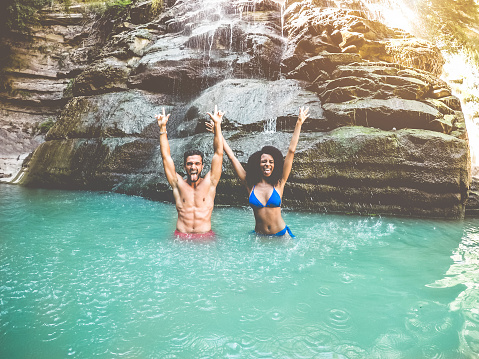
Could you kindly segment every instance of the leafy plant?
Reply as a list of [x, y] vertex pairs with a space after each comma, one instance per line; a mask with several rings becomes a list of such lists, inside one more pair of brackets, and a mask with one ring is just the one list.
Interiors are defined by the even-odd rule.
[[152, 0], [152, 7], [151, 7], [153, 12], [158, 13], [159, 13], [161, 9], [163, 6], [163, 0]]
[[104, 17], [114, 19], [122, 18], [127, 15], [131, 5], [133, 1], [129, 0], [114, 0], [112, 1], [108, 1], [101, 3], [93, 3], [90, 7], [89, 11], [93, 13], [99, 17]]
[[63, 98], [72, 98], [73, 96], [73, 88], [75, 81], [74, 79], [70, 79], [70, 80], [67, 85], [63, 92]]
[[406, 4], [417, 13], [421, 23], [416, 24], [416, 33], [422, 33], [430, 39], [437, 42], [439, 40], [446, 51], [455, 52], [459, 49], [464, 49], [479, 63], [479, 2], [476, 0], [456, 0], [452, 1], [436, 0], [404, 0]]
[[6, 31], [18, 31], [27, 32], [30, 26], [38, 20], [36, 14], [38, 10], [50, 3], [50, 0], [5, 0], [0, 2], [0, 32], [3, 33]]
[[40, 123], [37, 128], [38, 132], [42, 134], [45, 134], [54, 126], [55, 122], [53, 118], [48, 118], [48, 119]]

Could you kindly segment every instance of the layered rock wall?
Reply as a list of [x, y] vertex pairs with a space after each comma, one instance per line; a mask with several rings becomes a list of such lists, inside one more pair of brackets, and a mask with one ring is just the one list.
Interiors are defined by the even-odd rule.
[[[287, 1], [281, 18], [282, 8], [273, 1], [178, 1], [151, 20], [136, 7], [135, 22], [118, 30], [94, 60], [75, 79], [72, 85], [73, 96], [46, 137], [46, 142], [37, 149], [26, 166], [22, 183], [26, 185], [62, 188], [111, 190], [162, 200], [172, 200], [171, 191], [165, 179], [159, 149], [159, 130], [153, 116], [163, 107], [172, 114], [168, 126], [168, 134], [177, 171], [182, 172], [182, 154], [186, 148], [197, 147], [205, 151], [207, 165], [212, 154], [212, 136], [205, 131], [203, 121], [216, 104], [226, 112], [223, 126], [225, 137], [242, 162], [266, 143], [274, 145], [286, 152], [300, 106], [310, 106], [311, 116], [305, 123], [284, 197], [284, 206], [310, 210], [458, 218], [463, 217], [470, 181], [470, 162], [467, 135], [459, 101], [451, 94], [447, 84], [437, 78], [443, 62], [439, 52], [434, 46], [371, 19], [359, 3], [342, 3], [341, 7], [330, 1]], [[246, 205], [246, 194], [234, 176], [229, 160], [225, 158], [223, 175], [217, 190], [217, 203]]]
[[67, 102], [73, 78], [79, 74], [88, 63], [91, 51], [97, 43], [90, 38], [92, 31], [91, 24], [86, 23], [87, 18], [84, 6], [76, 5], [70, 7], [67, 13], [63, 7], [48, 7], [39, 13], [39, 24], [32, 28], [30, 34], [12, 33], [0, 35], [0, 45], [2, 52], [2, 62], [0, 72], [0, 180], [6, 181], [11, 180], [20, 169], [24, 158], [44, 141], [44, 135], [56, 120], [58, 115]]

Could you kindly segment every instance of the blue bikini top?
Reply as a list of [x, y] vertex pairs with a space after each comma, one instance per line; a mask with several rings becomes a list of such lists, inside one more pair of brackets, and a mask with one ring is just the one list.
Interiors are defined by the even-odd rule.
[[254, 193], [254, 191], [255, 185], [249, 197], [249, 202], [250, 206], [254, 208], [275, 207], [280, 207], [281, 205], [281, 198], [279, 194], [273, 186], [273, 191], [271, 195], [266, 204], [267, 205], [263, 205], [257, 198]]

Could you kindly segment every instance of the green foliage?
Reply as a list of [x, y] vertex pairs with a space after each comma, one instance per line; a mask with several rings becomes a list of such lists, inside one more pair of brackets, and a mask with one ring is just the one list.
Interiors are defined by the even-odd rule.
[[130, 6], [133, 2], [130, 0], [115, 0], [115, 1], [107, 3], [107, 8], [106, 13], [113, 18], [117, 18], [121, 17], [126, 14], [129, 10]]
[[48, 119], [39, 124], [37, 128], [38, 132], [42, 134], [45, 134], [54, 126], [55, 122], [53, 119], [54, 118], [48, 118]]
[[51, 2], [49, 0], [5, 0], [1, 2], [0, 9], [0, 32], [15, 30], [24, 32], [28, 31], [29, 27], [37, 21], [36, 13], [40, 9]]
[[424, 22], [425, 29], [432, 40], [439, 40], [443, 43], [443, 47], [446, 51], [455, 52], [459, 49], [464, 49], [474, 58], [476, 62], [479, 62], [479, 3], [475, 0], [457, 0], [444, 2], [444, 0], [420, 0], [416, 8]]
[[[64, 7], [64, 11], [70, 12], [70, 7], [74, 4], [75, 0], [0, 0], [0, 35], [9, 31], [15, 31], [28, 32], [31, 26], [38, 22], [38, 18], [37, 14], [40, 9], [48, 5], [60, 4]], [[122, 18], [128, 15], [129, 10], [132, 4], [133, 0], [106, 0], [102, 1], [96, 0], [79, 0], [75, 1], [91, 4], [90, 9], [100, 17], [107, 17], [113, 19]], [[154, 6], [161, 7], [163, 2], [162, 0], [151, 0]]]
[[113, 19], [123, 18], [128, 15], [130, 7], [132, 3], [132, 0], [111, 0], [109, 1], [92, 3], [89, 9], [91, 13], [93, 13], [98, 17]]
[[159, 13], [161, 9], [163, 6], [163, 0], [152, 0], [152, 7], [151, 7], [153, 12], [158, 13]]
[[75, 81], [75, 79], [70, 79], [69, 84], [68, 82], [67, 86], [63, 92], [63, 98], [72, 98], [73, 96], [73, 88]]

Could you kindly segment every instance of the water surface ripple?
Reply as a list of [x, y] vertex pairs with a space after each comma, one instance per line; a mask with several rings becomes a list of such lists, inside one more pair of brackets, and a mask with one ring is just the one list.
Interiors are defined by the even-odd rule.
[[253, 215], [249, 208], [216, 208], [212, 217], [216, 240], [208, 242], [179, 241], [172, 236], [176, 219], [175, 206], [117, 194], [38, 190], [0, 184], [0, 358], [7, 358], [260, 358], [476, 358], [479, 354], [479, 226], [472, 220], [442, 221], [284, 212], [284, 217], [298, 238], [273, 240], [251, 234]]

